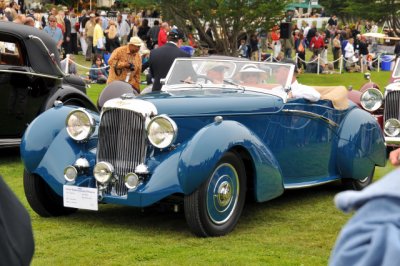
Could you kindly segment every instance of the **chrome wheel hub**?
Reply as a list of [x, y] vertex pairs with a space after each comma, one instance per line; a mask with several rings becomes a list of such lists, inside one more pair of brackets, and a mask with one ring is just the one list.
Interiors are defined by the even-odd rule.
[[217, 195], [214, 195], [217, 197], [219, 204], [219, 205], [224, 207], [228, 205], [231, 200], [232, 196], [232, 192], [231, 185], [226, 181], [225, 181], [221, 183], [218, 189], [218, 191]]

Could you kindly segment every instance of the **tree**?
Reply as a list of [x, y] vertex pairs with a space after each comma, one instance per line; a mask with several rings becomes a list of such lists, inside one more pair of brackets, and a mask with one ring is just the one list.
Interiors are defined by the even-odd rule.
[[350, 19], [354, 20], [361, 19], [365, 19], [379, 21], [386, 21], [392, 29], [393, 29], [397, 36], [400, 36], [400, 21], [398, 17], [398, 12], [400, 9], [400, 1], [396, 0], [348, 0], [344, 1], [330, 0], [321, 0], [320, 2], [331, 14], [335, 14], [343, 20], [347, 20]]
[[346, 0], [347, 6], [344, 11], [353, 14], [358, 17], [378, 21], [386, 21], [389, 25], [389, 27], [393, 29], [397, 36], [400, 36], [400, 21], [398, 17], [398, 13], [400, 9], [400, 1], [396, 0], [382, 0], [378, 1], [374, 0]]
[[[262, 30], [267, 31], [284, 17], [284, 9], [288, 0], [272, 0], [268, 1], [262, 0], [197, 0], [179, 1], [175, 0], [165, 1], [161, 0], [152, 2], [139, 0], [129, 2], [148, 4], [158, 4], [162, 12], [164, 21], [172, 20], [175, 25], [186, 33], [192, 31], [198, 35], [201, 45], [206, 46], [213, 50], [219, 54], [232, 55], [236, 55], [239, 38], [244, 32], [248, 34], [253, 32]], [[206, 22], [212, 30], [213, 40], [206, 32]]]

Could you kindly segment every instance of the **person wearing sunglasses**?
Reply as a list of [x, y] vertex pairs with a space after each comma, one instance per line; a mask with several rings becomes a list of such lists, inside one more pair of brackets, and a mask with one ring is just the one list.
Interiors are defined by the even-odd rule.
[[43, 30], [50, 35], [50, 37], [57, 43], [57, 47], [60, 51], [63, 41], [63, 34], [61, 30], [57, 25], [56, 17], [52, 15], [50, 15], [48, 21], [49, 23]]

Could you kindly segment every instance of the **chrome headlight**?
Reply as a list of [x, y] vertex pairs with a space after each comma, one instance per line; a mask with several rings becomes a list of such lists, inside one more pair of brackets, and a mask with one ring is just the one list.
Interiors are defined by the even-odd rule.
[[69, 182], [71, 182], [75, 180], [78, 174], [78, 173], [77, 169], [73, 166], [70, 165], [68, 166], [64, 169], [64, 178]]
[[70, 112], [66, 119], [66, 128], [68, 133], [71, 138], [77, 141], [83, 141], [88, 139], [93, 133], [95, 129], [95, 121], [93, 117], [86, 111], [81, 109], [79, 109]]
[[129, 173], [125, 175], [125, 186], [129, 189], [133, 189], [137, 188], [140, 182], [140, 178], [134, 173]]
[[371, 112], [375, 111], [381, 107], [383, 100], [383, 96], [381, 92], [378, 89], [374, 88], [370, 88], [362, 94], [360, 99], [362, 107], [366, 110]]
[[400, 121], [392, 118], [393, 119], [388, 119], [386, 122], [385, 120], [384, 129], [385, 134], [391, 137], [394, 137], [400, 134]]
[[112, 177], [114, 172], [114, 168], [110, 163], [106, 162], [100, 162], [96, 164], [93, 170], [93, 174], [95, 178], [99, 183], [104, 184], [110, 181], [111, 177]]
[[165, 148], [169, 146], [173, 143], [176, 138], [177, 134], [177, 127], [175, 123], [172, 119], [165, 115], [162, 115], [152, 118], [147, 127], [147, 132], [148, 138], [151, 144], [158, 148]]

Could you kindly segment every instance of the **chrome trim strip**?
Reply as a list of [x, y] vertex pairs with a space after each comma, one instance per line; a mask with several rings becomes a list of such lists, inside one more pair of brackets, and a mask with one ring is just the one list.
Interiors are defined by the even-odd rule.
[[135, 112], [142, 114], [143, 117], [156, 116], [158, 113], [156, 106], [150, 102], [137, 99], [128, 99], [114, 98], [116, 99], [111, 99], [105, 102], [102, 109], [102, 114], [107, 111], [109, 110], [116, 109], [122, 109]]
[[325, 117], [311, 112], [300, 110], [295, 110], [283, 109], [282, 112], [284, 112], [288, 113], [301, 115], [306, 116], [317, 119], [320, 119], [325, 122], [331, 125], [332, 126], [338, 127], [339, 125], [335, 122], [332, 120]]
[[338, 180], [340, 180], [340, 178], [335, 179], [331, 180], [330, 180], [318, 182], [312, 183], [308, 183], [301, 185], [296, 184], [290, 185], [284, 185], [284, 189], [298, 189], [311, 187], [318, 186], [325, 184], [334, 182]]
[[388, 144], [392, 144], [399, 145], [400, 143], [400, 137], [385, 137], [385, 143]]
[[50, 76], [52, 75], [41, 74], [33, 72], [22, 71], [12, 70], [6, 69], [8, 70], [0, 70], [0, 72], [11, 73], [23, 74], [28, 75], [43, 77], [47, 78], [56, 79], [60, 79], [60, 80], [64, 77]]
[[16, 138], [14, 139], [0, 139], [0, 147], [4, 148], [15, 147], [19, 146], [21, 142], [21, 139], [20, 138]]

